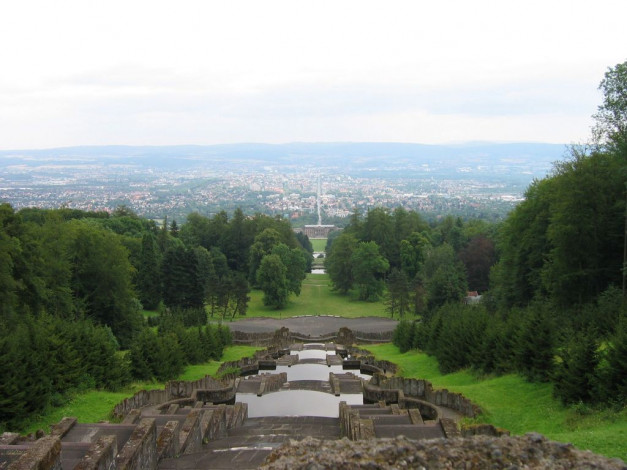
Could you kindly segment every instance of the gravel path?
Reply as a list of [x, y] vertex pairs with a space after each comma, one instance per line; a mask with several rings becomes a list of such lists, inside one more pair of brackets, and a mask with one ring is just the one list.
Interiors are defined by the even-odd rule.
[[283, 319], [265, 318], [249, 318], [236, 321], [228, 324], [232, 331], [239, 331], [247, 333], [264, 332], [272, 332], [282, 327], [287, 327], [293, 333], [299, 333], [303, 335], [319, 336], [331, 333], [336, 333], [342, 327], [346, 327], [354, 331], [369, 333], [380, 332], [393, 331], [398, 322], [388, 318], [376, 317], [344, 318], [333, 316], [303, 316]]

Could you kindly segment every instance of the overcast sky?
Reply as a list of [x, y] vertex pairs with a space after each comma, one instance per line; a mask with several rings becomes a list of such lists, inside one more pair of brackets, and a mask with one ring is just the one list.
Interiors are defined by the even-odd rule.
[[592, 115], [601, 101], [597, 87], [607, 68], [627, 59], [627, 0], [424, 1], [266, 0], [175, 1], [97, 0], [6, 0], [0, 4], [0, 149], [112, 144], [150, 145], [314, 141], [391, 141], [429, 143], [476, 141], [522, 141], [577, 143], [589, 138]]

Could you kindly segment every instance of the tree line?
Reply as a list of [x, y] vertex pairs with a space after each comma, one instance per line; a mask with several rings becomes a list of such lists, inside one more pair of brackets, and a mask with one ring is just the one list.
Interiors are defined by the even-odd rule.
[[552, 381], [556, 396], [566, 403], [613, 404], [622, 408], [627, 401], [627, 204], [627, 61], [609, 69], [600, 85], [604, 98], [595, 117], [596, 122], [591, 142], [584, 146], [574, 146], [569, 149], [569, 159], [555, 164], [552, 174], [533, 183], [526, 192], [525, 198], [498, 227], [495, 238], [498, 258], [490, 270], [488, 288], [481, 306], [465, 306], [456, 302], [426, 309], [419, 320], [402, 322], [395, 333], [395, 343], [403, 350], [418, 348], [436, 356], [442, 370], [447, 372], [470, 367], [481, 373], [518, 372], [533, 381]]
[[495, 226], [480, 220], [465, 221], [448, 215], [435, 222], [427, 223], [416, 211], [408, 211], [400, 207], [391, 211], [384, 208], [373, 208], [364, 215], [355, 212], [346, 228], [341, 232], [335, 232], [328, 242], [325, 266], [334, 289], [340, 293], [352, 295], [359, 300], [374, 301], [384, 298], [389, 315], [402, 317], [407, 314], [422, 315], [448, 302], [460, 302], [470, 290], [482, 292], [488, 289], [490, 269], [496, 260]]
[[[264, 289], [266, 303], [277, 308], [284, 307], [290, 294], [298, 294], [313, 252], [308, 239], [295, 234], [286, 220], [260, 215], [248, 217], [237, 210], [230, 219], [224, 212], [208, 218], [194, 213], [180, 226], [174, 221], [160, 224], [139, 217], [123, 206], [111, 214], [66, 209], [48, 210], [33, 208], [16, 211], [7, 203], [0, 206], [0, 393], [0, 428], [20, 429], [28, 418], [51, 406], [60, 404], [75, 391], [93, 387], [115, 389], [133, 380], [169, 380], [180, 374], [185, 365], [221, 358], [223, 346], [231, 343], [228, 327], [210, 323], [246, 314], [251, 286]], [[145, 319], [142, 309], [157, 310], [160, 315]]]

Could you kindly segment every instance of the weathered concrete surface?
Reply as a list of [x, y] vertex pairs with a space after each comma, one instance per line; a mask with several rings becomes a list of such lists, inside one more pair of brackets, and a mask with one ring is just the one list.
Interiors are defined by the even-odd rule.
[[19, 440], [20, 436], [19, 433], [9, 432], [4, 432], [0, 437], [0, 445], [11, 445], [16, 444]]
[[91, 446], [87, 453], [74, 468], [74, 470], [110, 470], [116, 468], [115, 461], [118, 452], [117, 441], [115, 435], [101, 436], [96, 443]]
[[572, 445], [553, 442], [536, 433], [520, 437], [496, 437], [479, 436], [463, 439], [440, 439], [425, 441], [413, 441], [403, 437], [391, 439], [375, 439], [352, 442], [345, 439], [330, 442], [309, 437], [301, 442], [291, 441], [271, 453], [262, 469], [282, 470], [331, 468], [341, 470], [364, 468], [375, 469], [463, 469], [467, 470], [502, 469], [595, 469], [622, 470], [626, 468], [624, 462], [577, 450]]
[[193, 453], [199, 451], [202, 445], [201, 415], [202, 411], [199, 409], [193, 409], [188, 413], [186, 418], [181, 427], [179, 436], [180, 450], [181, 453]]
[[120, 451], [116, 460], [116, 466], [118, 470], [152, 470], [156, 469], [157, 462], [156, 441], [156, 428], [154, 419], [142, 419], [135, 429], [128, 441]]
[[19, 457], [19, 459], [8, 466], [8, 470], [61, 470], [61, 440], [56, 436], [45, 436], [37, 441]]
[[255, 469], [262, 464], [269, 453], [290, 439], [303, 439], [308, 436], [314, 436], [321, 439], [337, 439], [339, 435], [338, 418], [302, 417], [268, 417], [264, 418], [249, 418], [242, 427], [230, 429], [226, 438], [211, 441], [203, 447], [203, 451], [195, 454], [182, 455], [175, 459], [165, 459], [159, 463], [159, 470], [192, 469], [222, 469], [229, 468], [241, 470], [246, 469]]
[[57, 437], [62, 438], [75, 426], [77, 422], [77, 418], [73, 417], [64, 417], [59, 423], [52, 425], [50, 434]]
[[157, 438], [157, 455], [159, 461], [164, 459], [178, 456], [180, 451], [180, 423], [177, 421], [168, 421], [159, 434]]

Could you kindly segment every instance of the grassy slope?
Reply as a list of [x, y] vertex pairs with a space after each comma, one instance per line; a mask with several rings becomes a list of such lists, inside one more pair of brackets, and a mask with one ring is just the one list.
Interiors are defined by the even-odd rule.
[[286, 309], [278, 310], [264, 306], [262, 301], [263, 293], [258, 290], [252, 291], [247, 314], [248, 317], [263, 317], [284, 318], [303, 315], [341, 315], [342, 317], [353, 318], [367, 316], [386, 316], [384, 303], [380, 302], [365, 302], [353, 300], [349, 295], [345, 296], [331, 291], [329, 287], [329, 278], [327, 274], [309, 274], [303, 283], [300, 296], [291, 296]]
[[[62, 406], [50, 410], [28, 425], [25, 430], [26, 433], [33, 432], [39, 429], [47, 429], [49, 425], [57, 423], [64, 417], [70, 416], [77, 417], [79, 422], [86, 423], [111, 419], [111, 413], [115, 405], [124, 399], [143, 389], [159, 389], [164, 387], [164, 383], [154, 382], [144, 382], [142, 383], [134, 383], [128, 387], [118, 392], [112, 392], [101, 390], [92, 390], [75, 395], [70, 401]], [[208, 374], [215, 375], [222, 361], [233, 361], [251, 355], [260, 348], [245, 346], [232, 346], [225, 349], [223, 356], [221, 361], [211, 361], [204, 364], [188, 366], [178, 380], [196, 380]]]
[[314, 252], [324, 252], [326, 246], [327, 240], [326, 238], [324, 239], [310, 239], [310, 241], [314, 250]]
[[490, 423], [509, 430], [515, 434], [537, 431], [554, 440], [572, 443], [582, 449], [589, 449], [595, 452], [627, 461], [627, 408], [619, 413], [608, 411], [592, 412], [588, 414], [578, 413], [575, 409], [563, 407], [552, 395], [552, 388], [550, 384], [530, 384], [517, 375], [509, 375], [498, 377], [478, 378], [468, 371], [464, 371], [443, 375], [439, 372], [436, 359], [413, 350], [402, 355], [396, 347], [390, 344], [367, 346], [377, 357], [389, 360], [399, 365], [402, 376], [429, 379], [436, 388], [446, 388], [463, 394], [481, 406], [485, 413], [477, 421]]

